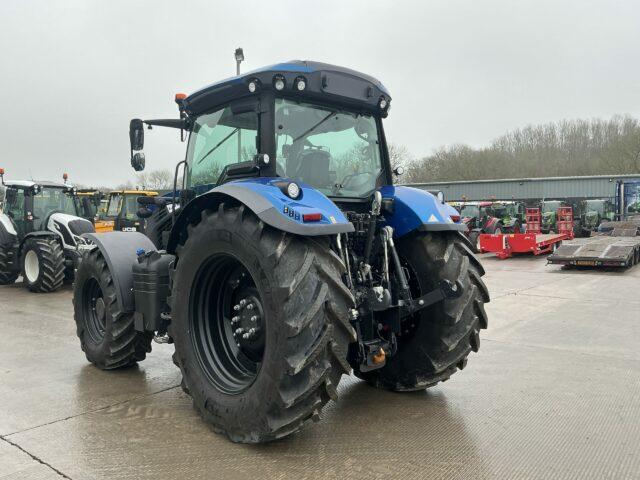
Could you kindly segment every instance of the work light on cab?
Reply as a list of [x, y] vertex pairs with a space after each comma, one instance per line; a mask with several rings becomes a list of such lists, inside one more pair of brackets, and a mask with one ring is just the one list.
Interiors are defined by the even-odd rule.
[[275, 75], [273, 78], [273, 84], [275, 89], [279, 91], [282, 91], [285, 87], [285, 79], [283, 75]]

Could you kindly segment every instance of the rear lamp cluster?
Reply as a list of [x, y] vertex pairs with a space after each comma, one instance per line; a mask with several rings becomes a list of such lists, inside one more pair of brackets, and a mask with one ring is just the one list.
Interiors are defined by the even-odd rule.
[[[280, 74], [275, 74], [272, 80], [273, 88], [278, 91], [283, 91], [288, 87], [286, 79], [284, 75]], [[307, 79], [303, 76], [297, 76], [289, 87], [295, 91], [301, 92], [305, 90], [307, 86]], [[260, 86], [260, 81], [255, 78], [248, 80], [247, 87], [250, 93], [254, 93], [259, 90]]]

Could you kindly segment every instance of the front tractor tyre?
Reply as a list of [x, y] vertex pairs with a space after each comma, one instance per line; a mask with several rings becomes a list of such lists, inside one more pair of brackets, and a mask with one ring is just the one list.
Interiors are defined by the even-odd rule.
[[77, 335], [87, 359], [100, 369], [107, 370], [130, 366], [145, 359], [147, 353], [151, 352], [152, 335], [147, 332], [139, 332], [135, 330], [133, 312], [122, 312], [118, 305], [114, 283], [106, 261], [97, 248], [85, 255], [79, 266], [75, 277], [73, 301]]
[[194, 407], [215, 431], [236, 442], [255, 443], [276, 440], [299, 430], [307, 420], [317, 420], [322, 407], [331, 399], [337, 399], [337, 387], [342, 375], [351, 372], [347, 359], [348, 345], [357, 338], [348, 320], [349, 309], [353, 307], [353, 297], [340, 278], [345, 268], [339, 257], [332, 252], [327, 238], [294, 236], [267, 226], [243, 205], [227, 206], [222, 203], [217, 210], [207, 210], [202, 213], [200, 222], [189, 227], [187, 241], [177, 249], [177, 262], [171, 299], [172, 317], [169, 332], [175, 343], [174, 361], [183, 374], [183, 389], [192, 396]]
[[26, 285], [31, 291], [41, 293], [53, 292], [61, 287], [64, 281], [65, 275], [64, 252], [57, 238], [53, 237], [33, 237], [26, 240], [23, 247], [21, 256], [22, 274]]
[[356, 369], [356, 375], [379, 388], [397, 391], [412, 391], [425, 389], [450, 378], [458, 369], [462, 370], [466, 365], [469, 352], [477, 352], [480, 346], [479, 330], [487, 328], [487, 317], [484, 306], [489, 300], [488, 291], [481, 277], [485, 272], [462, 236], [457, 233], [436, 233], [416, 232], [398, 240], [397, 244], [399, 253], [409, 273], [409, 282], [414, 298], [435, 289], [443, 279], [462, 287], [462, 294], [458, 297], [446, 299], [422, 310], [402, 322], [402, 332], [398, 337], [398, 352], [388, 359], [383, 368], [362, 373]]
[[9, 244], [0, 245], [0, 285], [8, 285], [14, 283], [20, 273], [19, 268], [14, 265], [16, 254], [17, 245]]

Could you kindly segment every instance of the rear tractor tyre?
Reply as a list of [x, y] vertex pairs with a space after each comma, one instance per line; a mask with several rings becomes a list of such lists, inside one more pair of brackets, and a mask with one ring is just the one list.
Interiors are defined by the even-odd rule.
[[26, 240], [23, 248], [21, 260], [23, 278], [26, 285], [32, 292], [45, 293], [52, 292], [60, 288], [63, 284], [65, 275], [64, 252], [59, 242], [56, 238], [48, 237], [34, 237]]
[[121, 312], [116, 297], [117, 293], [107, 264], [102, 254], [97, 248], [84, 257], [76, 273], [73, 298], [76, 332], [88, 361], [104, 371], [132, 365], [145, 359], [147, 353], [151, 352], [152, 335], [148, 332], [139, 332], [135, 330], [133, 312]]
[[398, 352], [388, 359], [384, 367], [367, 372], [360, 372], [356, 369], [356, 375], [376, 387], [396, 391], [412, 391], [425, 389], [447, 379], [459, 369], [465, 368], [470, 351], [477, 352], [480, 346], [479, 330], [487, 328], [487, 317], [484, 306], [489, 300], [488, 290], [481, 278], [485, 271], [461, 237], [452, 233], [433, 233], [417, 232], [397, 241], [400, 256], [404, 259], [410, 273], [410, 285], [414, 296], [421, 295], [435, 288], [440, 280], [447, 280], [462, 286], [462, 293], [459, 297], [442, 301], [422, 310], [403, 322], [403, 330], [398, 339]]
[[20, 273], [19, 268], [14, 264], [15, 260], [15, 252], [18, 245], [7, 244], [5, 245], [0, 245], [0, 285], [8, 285], [14, 283]]
[[328, 401], [337, 399], [337, 387], [342, 375], [350, 373], [347, 355], [349, 343], [355, 341], [355, 332], [348, 322], [348, 310], [353, 307], [353, 296], [341, 281], [344, 264], [331, 250], [327, 239], [296, 236], [276, 230], [264, 224], [243, 205], [227, 207], [223, 204], [215, 211], [204, 211], [198, 224], [191, 226], [185, 243], [177, 251], [178, 258], [171, 297], [172, 317], [169, 332], [175, 343], [175, 362], [183, 374], [183, 390], [192, 396], [194, 407], [213, 428], [235, 442], [252, 443], [271, 441], [298, 431], [307, 420], [318, 420], [320, 411]]
[[479, 238], [481, 233], [477, 231], [473, 231], [469, 233], [468, 239], [469, 241], [473, 246], [475, 250], [475, 253], [481, 253], [480, 242]]

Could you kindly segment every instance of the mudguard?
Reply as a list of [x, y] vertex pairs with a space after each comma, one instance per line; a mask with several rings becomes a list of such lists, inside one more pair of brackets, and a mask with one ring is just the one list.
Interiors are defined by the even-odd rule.
[[394, 228], [394, 236], [401, 237], [415, 230], [428, 231], [467, 231], [467, 225], [460, 223], [454, 223], [450, 216], [450, 210], [433, 195], [423, 190], [404, 186], [383, 186], [380, 191], [384, 200], [393, 200], [393, 213], [385, 213], [386, 224]]
[[0, 213], [0, 245], [12, 244], [17, 243], [17, 233], [12, 222], [10, 218], [5, 214]]
[[106, 261], [116, 289], [118, 307], [124, 312], [132, 312], [135, 308], [133, 288], [133, 277], [132, 266], [137, 260], [137, 250], [142, 249], [146, 252], [156, 250], [155, 246], [144, 234], [137, 232], [120, 232], [117, 231], [97, 234], [93, 233], [83, 233], [82, 237], [91, 241], [101, 252]]
[[[258, 177], [233, 181], [220, 185], [197, 197], [182, 209], [171, 232], [167, 246], [168, 253], [174, 253], [181, 233], [189, 223], [199, 217], [202, 209], [213, 209], [226, 200], [234, 199], [245, 205], [265, 223], [277, 229], [297, 235], [310, 236], [318, 236], [352, 232], [354, 228], [341, 211], [329, 198], [308, 184], [296, 181], [302, 191], [297, 199], [291, 199], [283, 191], [292, 180], [283, 178]], [[320, 214], [320, 219], [312, 222], [304, 222], [305, 214]]]

